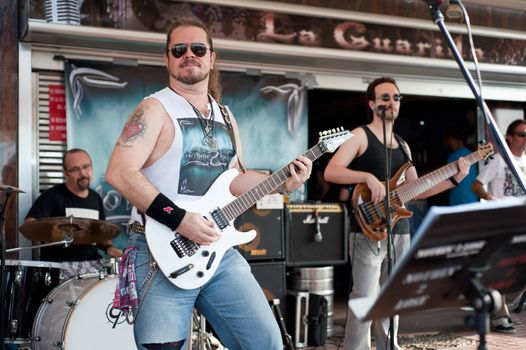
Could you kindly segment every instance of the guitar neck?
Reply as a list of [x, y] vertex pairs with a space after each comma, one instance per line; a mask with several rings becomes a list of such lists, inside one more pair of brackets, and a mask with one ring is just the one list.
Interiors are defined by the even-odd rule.
[[[221, 210], [229, 222], [233, 220], [255, 204], [260, 199], [275, 190], [285, 182], [291, 175], [287, 165], [274, 173], [258, 184], [228, 204], [224, 206]], [[320, 144], [317, 144], [302, 155], [313, 161], [315, 160], [325, 153]]]
[[[403, 205], [404, 204], [412, 199], [434, 187], [454, 175], [458, 172], [456, 161], [440, 168], [419, 178], [416, 180], [409, 183], [405, 183], [394, 189]], [[470, 166], [481, 159], [478, 152], [474, 152], [465, 157], [464, 157]]]

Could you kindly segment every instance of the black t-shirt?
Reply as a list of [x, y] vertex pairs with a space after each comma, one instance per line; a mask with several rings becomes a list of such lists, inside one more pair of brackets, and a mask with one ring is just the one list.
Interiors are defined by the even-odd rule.
[[[68, 190], [65, 184], [59, 184], [41, 194], [35, 202], [25, 218], [31, 217], [38, 219], [52, 217], [62, 217], [71, 215], [78, 217], [104, 220], [105, 218], [101, 197], [94, 191], [90, 189], [87, 198], [82, 198], [77, 196]], [[102, 257], [98, 253], [95, 245], [72, 245], [66, 248], [62, 246], [54, 246], [41, 248], [41, 260], [58, 262], [63, 261], [79, 261], [100, 259]]]
[[[353, 170], [362, 171], [371, 173], [380, 181], [385, 181], [385, 175], [386, 171], [384, 146], [367, 126], [363, 126], [362, 128], [367, 135], [368, 145], [364, 153], [356, 158], [350, 163], [349, 168]], [[402, 148], [399, 145], [399, 147], [391, 149], [391, 163], [390, 176], [393, 176], [400, 167], [410, 160]], [[406, 234], [410, 233], [410, 224], [408, 219], [400, 219], [395, 226], [392, 233], [399, 234]], [[356, 233], [362, 231], [351, 214], [351, 224]]]

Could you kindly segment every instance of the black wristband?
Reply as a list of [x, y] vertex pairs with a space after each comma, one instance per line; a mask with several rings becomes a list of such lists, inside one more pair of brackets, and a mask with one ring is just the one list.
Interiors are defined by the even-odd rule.
[[458, 186], [459, 184], [459, 183], [453, 176], [449, 178], [449, 180], [454, 186]]
[[148, 208], [146, 214], [157, 221], [167, 226], [174, 231], [175, 231], [183, 219], [187, 211], [181, 208], [176, 205], [168, 198], [163, 194], [159, 193]]

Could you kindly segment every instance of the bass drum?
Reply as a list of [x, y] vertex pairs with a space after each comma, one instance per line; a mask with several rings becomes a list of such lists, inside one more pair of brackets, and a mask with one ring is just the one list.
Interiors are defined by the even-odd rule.
[[38, 310], [33, 327], [32, 350], [56, 350], [57, 348], [67, 350], [112, 350], [116, 349], [129, 350], [137, 350], [133, 334], [133, 326], [128, 324], [124, 315], [118, 310], [112, 309], [113, 298], [119, 277], [113, 276], [100, 280], [95, 276], [81, 276], [69, 280], [51, 291]]

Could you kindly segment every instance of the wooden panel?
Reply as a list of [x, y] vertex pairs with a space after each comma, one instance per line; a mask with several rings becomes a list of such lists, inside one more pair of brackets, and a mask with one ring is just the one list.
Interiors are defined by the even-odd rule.
[[[2, 52], [0, 56], [0, 83], [2, 87], [0, 90], [0, 104], [1, 108], [0, 127], [0, 183], [16, 187], [18, 175], [17, 146], [18, 106], [18, 40], [17, 36], [18, 20], [18, 1], [0, 1], [0, 23], [2, 23], [2, 35], [0, 35], [0, 47], [2, 47]], [[5, 225], [7, 242], [6, 247], [10, 248], [17, 244], [17, 195], [12, 195], [5, 211], [6, 227]], [[0, 191], [0, 201], [4, 201], [6, 192]]]

